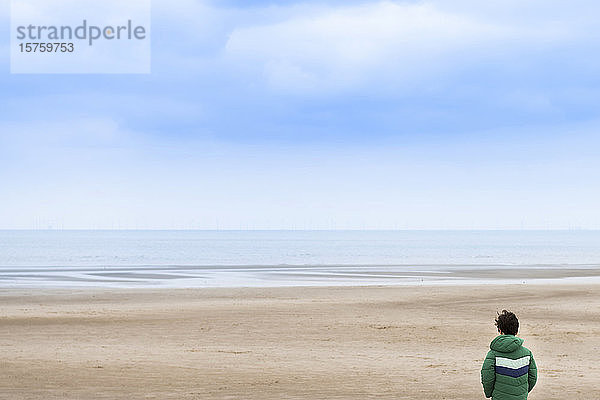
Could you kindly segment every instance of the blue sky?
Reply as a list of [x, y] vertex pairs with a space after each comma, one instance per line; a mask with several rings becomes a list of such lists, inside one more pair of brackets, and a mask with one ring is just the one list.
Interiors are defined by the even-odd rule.
[[0, 228], [63, 228], [333, 229], [524, 229], [600, 228], [599, 100], [600, 34], [596, 26], [600, 4], [592, 1], [364, 1], [204, 1], [152, 2], [152, 73], [148, 75], [10, 75], [9, 51], [9, 3], [3, 0], [0, 15]]

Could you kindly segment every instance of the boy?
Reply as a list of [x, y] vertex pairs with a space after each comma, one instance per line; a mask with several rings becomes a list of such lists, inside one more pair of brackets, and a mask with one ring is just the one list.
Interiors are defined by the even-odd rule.
[[486, 357], [481, 370], [481, 379], [486, 399], [490, 397], [494, 400], [525, 400], [537, 381], [537, 368], [532, 354], [530, 350], [522, 346], [523, 339], [517, 337], [519, 323], [515, 314], [504, 309], [495, 321], [499, 334], [490, 344], [490, 350]]

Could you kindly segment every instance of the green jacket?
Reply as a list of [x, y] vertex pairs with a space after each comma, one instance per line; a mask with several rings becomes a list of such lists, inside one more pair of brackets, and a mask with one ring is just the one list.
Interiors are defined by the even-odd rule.
[[512, 335], [499, 335], [490, 343], [490, 349], [484, 361], [481, 371], [481, 379], [486, 399], [490, 397], [494, 400], [525, 400], [537, 381], [537, 368], [532, 354], [530, 350], [522, 346], [523, 339], [517, 337]]

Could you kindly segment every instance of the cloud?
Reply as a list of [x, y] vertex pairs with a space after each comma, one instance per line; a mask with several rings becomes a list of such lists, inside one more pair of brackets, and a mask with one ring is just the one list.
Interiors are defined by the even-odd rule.
[[595, 73], [599, 60], [582, 39], [582, 29], [573, 29], [583, 18], [554, 1], [549, 11], [537, 0], [534, 7], [517, 3], [461, 1], [391, 2], [306, 2], [277, 6], [265, 1], [239, 7], [233, 2], [184, 0], [176, 7], [164, 0], [153, 1], [152, 75], [141, 77], [102, 76], [0, 76], [4, 94], [0, 100], [0, 116], [6, 121], [61, 118], [113, 118], [126, 128], [164, 137], [211, 135], [225, 140], [254, 142], [276, 140], [292, 142], [313, 141], [376, 142], [383, 136], [402, 135], [407, 141], [426, 133], [444, 132], [447, 136], [505, 126], [561, 122], [569, 118], [587, 119], [595, 115], [597, 95]]
[[[102, 117], [80, 118], [37, 121], [6, 122], [0, 123], [0, 157], [3, 161], [0, 176], [6, 173], [5, 180], [11, 176], [18, 181], [38, 180], [52, 171], [63, 169], [70, 174], [83, 175], [87, 169], [97, 170], [114, 168], [117, 162], [122, 163], [137, 153], [136, 146], [143, 143], [138, 134], [123, 128], [114, 119]], [[21, 175], [27, 170], [27, 176]]]
[[516, 26], [442, 10], [431, 4], [412, 4], [389, 2], [379, 2], [356, 6], [314, 9], [311, 13], [300, 15], [275, 23], [236, 28], [231, 34], [225, 50], [226, 58], [240, 66], [249, 65], [249, 71], [261, 73], [270, 87], [278, 90], [303, 93], [358, 88], [363, 89], [374, 82], [396, 85], [413, 83], [453, 66], [458, 67], [485, 57], [493, 57], [504, 48], [517, 46], [523, 48], [521, 43], [545, 37], [558, 38], [563, 32], [555, 30], [541, 30], [527, 26]]

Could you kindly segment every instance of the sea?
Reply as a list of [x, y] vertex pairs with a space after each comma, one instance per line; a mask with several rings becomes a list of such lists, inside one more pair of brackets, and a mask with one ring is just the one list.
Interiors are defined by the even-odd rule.
[[[0, 288], [160, 288], [309, 286], [378, 285], [402, 285], [511, 282], [524, 283], [538, 280], [531, 271], [597, 271], [600, 267], [600, 231], [280, 231], [276, 230], [260, 231], [80, 230], [2, 230], [0, 234]], [[595, 273], [567, 273], [563, 279], [581, 278], [588, 281]]]

